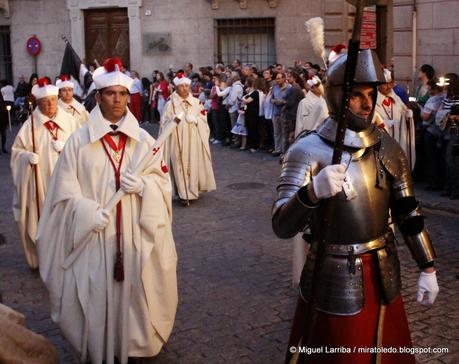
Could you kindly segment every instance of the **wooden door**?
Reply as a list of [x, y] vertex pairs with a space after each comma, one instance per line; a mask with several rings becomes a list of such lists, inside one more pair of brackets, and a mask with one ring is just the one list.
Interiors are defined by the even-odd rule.
[[108, 9], [85, 10], [84, 14], [85, 26], [85, 37], [86, 63], [90, 63], [96, 58], [101, 65], [104, 60], [110, 57], [119, 57], [128, 70], [130, 64], [129, 41], [129, 24], [126, 8], [110, 8]]

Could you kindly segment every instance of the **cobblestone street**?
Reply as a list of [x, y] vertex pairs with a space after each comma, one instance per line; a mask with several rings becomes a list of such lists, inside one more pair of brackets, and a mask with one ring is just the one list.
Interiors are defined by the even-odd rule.
[[[213, 161], [217, 182], [217, 191], [206, 194], [187, 209], [174, 202], [174, 234], [178, 255], [179, 303], [176, 322], [171, 338], [159, 356], [151, 363], [282, 363], [290, 328], [297, 293], [291, 286], [291, 262], [292, 248], [290, 242], [277, 239], [271, 229], [271, 205], [274, 199], [279, 167], [276, 159], [265, 153], [246, 153], [219, 146], [212, 147]], [[459, 363], [459, 302], [458, 297], [459, 275], [459, 203], [422, 191], [421, 198], [426, 204], [427, 223], [438, 254], [437, 266], [440, 292], [434, 307], [429, 308], [416, 304], [418, 270], [404, 245], [400, 246], [402, 267], [403, 293], [415, 347], [448, 348], [449, 353], [417, 355], [418, 363]], [[58, 349], [62, 364], [78, 363], [77, 357], [50, 319], [47, 293], [38, 275], [28, 269], [11, 211], [13, 189], [9, 164], [9, 154], [0, 156], [0, 231], [6, 238], [6, 244], [0, 246], [0, 292], [4, 303], [26, 315], [28, 328], [48, 338]]]

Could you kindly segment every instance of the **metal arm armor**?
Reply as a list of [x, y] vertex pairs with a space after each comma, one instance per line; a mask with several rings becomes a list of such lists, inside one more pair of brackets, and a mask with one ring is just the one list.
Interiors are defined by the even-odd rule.
[[417, 264], [422, 268], [433, 263], [436, 256], [435, 251], [424, 223], [424, 217], [419, 203], [415, 198], [413, 192], [409, 166], [405, 155], [399, 144], [387, 135], [383, 133], [379, 151], [379, 157], [384, 167], [392, 177], [391, 205], [392, 215], [403, 236], [404, 240]]
[[290, 238], [303, 229], [307, 225], [312, 212], [316, 206], [308, 202], [307, 195], [307, 186], [311, 181], [311, 164], [308, 143], [305, 143], [306, 139], [319, 138], [315, 135], [308, 135], [303, 138], [299, 139], [289, 150], [286, 154], [284, 159], [277, 189], [277, 199], [274, 203], [272, 211], [272, 227], [277, 236], [281, 238]]

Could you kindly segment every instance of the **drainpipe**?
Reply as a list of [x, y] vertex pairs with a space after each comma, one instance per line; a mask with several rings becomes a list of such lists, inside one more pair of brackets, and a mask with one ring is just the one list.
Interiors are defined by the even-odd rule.
[[412, 90], [414, 91], [415, 84], [416, 78], [417, 67], [416, 63], [417, 55], [417, 15], [416, 0], [413, 0], [412, 19], [412, 70], [413, 74], [412, 83]]

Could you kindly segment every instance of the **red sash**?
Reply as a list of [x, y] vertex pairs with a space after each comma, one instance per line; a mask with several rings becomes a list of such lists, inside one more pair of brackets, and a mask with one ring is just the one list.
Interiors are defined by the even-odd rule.
[[[119, 133], [119, 141], [117, 145], [110, 135], [112, 133], [108, 133], [101, 140], [104, 149], [114, 170], [115, 174], [116, 186], [116, 191], [118, 191], [120, 187], [120, 172], [122, 164], [124, 158], [125, 148], [127, 137], [125, 134]], [[116, 258], [114, 270], [114, 277], [116, 281], [120, 282], [124, 280], [124, 271], [122, 259], [121, 248], [121, 202], [119, 202], [116, 207]], [[116, 164], [107, 148], [106, 144], [108, 144], [111, 150], [112, 150], [118, 155], [121, 150], [121, 155], [119, 160], [117, 160], [118, 166]]]
[[50, 120], [46, 122], [45, 121], [44, 125], [50, 133], [52, 137], [53, 140], [57, 140], [58, 138], [58, 125], [54, 122], [51, 120]]

